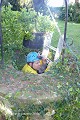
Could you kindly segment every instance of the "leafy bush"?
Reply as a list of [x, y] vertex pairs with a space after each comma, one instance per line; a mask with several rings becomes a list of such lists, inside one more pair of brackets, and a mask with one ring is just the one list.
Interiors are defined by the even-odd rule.
[[36, 30], [39, 32], [53, 32], [54, 30], [54, 25], [53, 20], [52, 22], [50, 16], [45, 15], [44, 17], [42, 14], [38, 14], [36, 22]]
[[[74, 4], [70, 4], [68, 7], [68, 21], [72, 21], [78, 23], [80, 23], [80, 3], [76, 3]], [[65, 8], [63, 7], [62, 6], [61, 11], [59, 18], [62, 20], [66, 19], [65, 18]]]
[[4, 47], [7, 48], [11, 45], [12, 47], [21, 48], [22, 46], [22, 41], [25, 35], [27, 40], [32, 39], [33, 39], [32, 32], [34, 32], [35, 28], [37, 28], [37, 32], [40, 32], [53, 31], [54, 27], [53, 23], [50, 18], [49, 16], [44, 16], [40, 14], [37, 15], [35, 11], [33, 9], [29, 9], [27, 12], [26, 8], [21, 9], [21, 11], [13, 11], [12, 12], [11, 7], [9, 4], [9, 6], [5, 8], [3, 5], [2, 10], [2, 25], [3, 39]]
[[21, 48], [22, 46], [22, 41], [27, 30], [28, 32], [29, 35], [30, 33], [33, 29], [34, 27], [34, 23], [33, 25], [34, 21], [34, 18], [36, 14], [32, 9], [31, 11], [31, 9], [27, 12], [25, 8], [20, 11], [21, 12], [17, 11], [13, 11], [11, 10], [11, 6], [9, 6], [5, 8], [4, 6], [2, 9], [2, 25], [3, 39], [4, 47], [7, 47], [7, 49], [10, 45], [15, 48], [14, 46], [18, 47], [16, 48]]

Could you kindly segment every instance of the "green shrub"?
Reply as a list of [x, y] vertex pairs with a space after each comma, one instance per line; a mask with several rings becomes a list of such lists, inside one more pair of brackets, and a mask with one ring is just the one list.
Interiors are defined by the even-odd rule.
[[49, 16], [44, 15], [46, 16], [44, 16], [41, 14], [36, 15], [38, 14], [32, 9], [30, 8], [27, 12], [26, 8], [21, 9], [21, 11], [12, 11], [11, 8], [10, 4], [9, 6], [5, 8], [3, 5], [2, 10], [2, 28], [3, 38], [4, 48], [8, 48], [10, 45], [14, 48], [16, 47], [14, 47], [15, 45], [18, 49], [22, 47], [22, 41], [25, 35], [26, 37], [26, 41], [27, 39], [29, 40], [33, 39], [32, 32], [34, 32], [36, 28], [37, 32], [50, 32], [54, 30], [54, 25]]
[[[68, 21], [72, 21], [78, 23], [80, 23], [80, 3], [76, 3], [74, 4], [70, 4], [68, 7]], [[65, 16], [65, 8], [63, 7], [62, 6], [59, 18], [62, 20], [64, 20]]]
[[54, 26], [55, 26], [53, 22], [53, 20], [52, 22], [50, 16], [45, 15], [44, 17], [42, 14], [38, 14], [36, 21], [36, 30], [39, 32], [53, 32], [54, 30]]
[[11, 6], [6, 7], [6, 9], [3, 5], [2, 10], [2, 24], [3, 40], [4, 48], [8, 47], [7, 48], [10, 46], [10, 45], [15, 48], [14, 46], [18, 47], [16, 48], [21, 48], [22, 46], [22, 41], [26, 32], [29, 34], [31, 33], [34, 27], [34, 18], [36, 14], [37, 13], [32, 10], [31, 9], [27, 12], [25, 8], [20, 11], [21, 12], [17, 11], [13, 11], [11, 10]]
[[12, 52], [16, 50], [17, 50], [21, 51], [22, 49], [24, 36], [26, 39], [27, 40], [32, 40], [34, 37], [32, 33], [36, 31], [37, 32], [53, 32], [54, 28], [54, 25], [49, 16], [45, 15], [44, 17], [42, 14], [38, 14], [31, 8], [27, 10], [26, 8], [22, 8], [21, 11], [13, 11], [11, 10], [12, 6], [11, 5], [5, 6], [7, 7], [3, 6], [2, 9], [2, 25], [3, 41], [3, 48], [4, 46], [5, 55], [3, 56], [7, 56], [6, 58], [6, 62], [9, 57], [9, 60], [12, 56]]

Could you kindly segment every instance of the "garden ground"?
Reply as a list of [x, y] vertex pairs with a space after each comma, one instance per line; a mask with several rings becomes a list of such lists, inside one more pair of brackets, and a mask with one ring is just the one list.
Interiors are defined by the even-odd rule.
[[[73, 38], [74, 47], [73, 45], [73, 50], [76, 56], [79, 58], [78, 61], [79, 66], [75, 66], [75, 65], [74, 61], [71, 61], [68, 63], [72, 62], [71, 65], [69, 64], [69, 67], [66, 63], [68, 61], [68, 57], [70, 56], [66, 56], [65, 65], [61, 66], [63, 65], [60, 63], [59, 64], [55, 66], [53, 65], [51, 70], [49, 72], [39, 75], [28, 74], [24, 74], [20, 71], [15, 69], [10, 62], [10, 64], [5, 64], [4, 66], [0, 66], [0, 113], [4, 113], [6, 116], [8, 120], [32, 120], [43, 120], [42, 116], [45, 116], [47, 115], [48, 116], [43, 118], [46, 120], [80, 120], [80, 74], [80, 54], [79, 56], [80, 50], [80, 39], [80, 24], [78, 24], [68, 23], [68, 31], [67, 33], [70, 38], [69, 40], [72, 41]], [[54, 40], [52, 41], [55, 46], [56, 46], [58, 38], [56, 31], [54, 31]], [[10, 117], [9, 113], [7, 113], [6, 108], [7, 108], [13, 112], [14, 114], [12, 119]], [[42, 117], [37, 118], [37, 114], [34, 115], [34, 118], [31, 117], [32, 112], [33, 113], [39, 113], [41, 116]], [[60, 28], [63, 33], [63, 22], [60, 21]], [[54, 116], [51, 117], [52, 111], [55, 110], [55, 112]], [[7, 54], [5, 55], [6, 59], [8, 59]], [[78, 31], [76, 32], [75, 33], [75, 28]], [[3, 109], [3, 106], [5, 106], [5, 109]]]
[[[72, 102], [73, 101], [75, 101], [73, 105], [76, 110], [77, 108], [78, 113], [80, 112], [79, 110], [80, 104], [79, 100], [80, 98], [80, 74], [77, 72], [71, 73], [64, 71], [65, 72], [60, 72], [56, 69], [54, 68], [51, 72], [42, 74], [40, 75], [27, 74], [23, 74], [21, 71], [17, 71], [12, 65], [8, 65], [0, 68], [0, 100], [2, 100], [6, 107], [7, 103], [3, 101], [5, 100], [1, 98], [5, 98], [11, 104], [10, 108], [12, 109], [15, 114], [16, 111], [18, 115], [20, 109], [22, 109], [22, 112], [20, 118], [22, 115], [24, 110], [26, 113], [40, 113], [41, 115], [45, 114], [49, 113], [48, 114], [47, 118], [51, 120], [53, 118], [50, 118], [50, 114], [52, 114], [52, 112], [49, 112], [55, 110], [56, 112], [58, 108], [56, 108], [54, 104], [53, 106], [52, 103], [53, 101], [54, 103], [60, 100], [61, 101], [67, 100], [68, 103], [70, 98]], [[37, 117], [37, 115], [33, 115], [36, 116], [36, 119], [36, 120], [43, 119], [41, 116], [38, 118]], [[5, 114], [7, 114], [6, 111], [0, 108], [2, 112], [5, 111]], [[69, 120], [65, 118], [66, 117], [65, 115], [64, 117], [65, 120]], [[56, 120], [60, 120], [56, 117], [55, 116]], [[78, 120], [79, 116], [79, 114], [78, 117], [75, 119]], [[33, 107], [35, 106], [39, 106], [39, 108], [37, 107]], [[61, 117], [60, 119], [62, 120], [63, 118]], [[72, 104], [71, 107], [70, 109], [72, 109]], [[16, 107], [15, 109], [15, 105], [16, 103]], [[70, 112], [69, 110], [66, 112]], [[2, 104], [1, 101], [0, 104]], [[47, 112], [44, 111], [46, 111], [47, 108]], [[45, 120], [47, 119], [45, 118], [44, 118]], [[74, 114], [74, 109], [73, 112]], [[33, 119], [34, 120], [35, 120], [35, 118]], [[73, 96], [73, 100], [72, 99]], [[77, 105], [76, 103], [77, 101]], [[32, 103], [32, 107], [31, 105]], [[28, 117], [27, 119], [29, 119]], [[71, 117], [70, 119], [71, 120]]]

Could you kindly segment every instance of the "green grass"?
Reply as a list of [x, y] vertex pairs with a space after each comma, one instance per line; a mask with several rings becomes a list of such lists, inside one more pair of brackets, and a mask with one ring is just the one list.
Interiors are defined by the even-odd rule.
[[[68, 22], [67, 25], [67, 37], [70, 43], [73, 39], [73, 41], [74, 47], [78, 53], [79, 55], [80, 51], [80, 24], [72, 23], [73, 22]], [[56, 28], [55, 29], [53, 35], [52, 45], [56, 47], [59, 39], [59, 34]], [[64, 34], [64, 31], [65, 21], [56, 20], [58, 26], [59, 26], [61, 33], [62, 34]]]

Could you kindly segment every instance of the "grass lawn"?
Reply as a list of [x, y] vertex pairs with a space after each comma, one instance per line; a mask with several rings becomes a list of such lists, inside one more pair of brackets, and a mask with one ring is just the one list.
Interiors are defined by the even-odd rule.
[[[80, 51], [80, 24], [69, 22], [68, 21], [67, 28], [67, 38], [70, 40], [67, 40], [71, 42], [73, 39], [73, 43], [76, 50], [79, 55]], [[56, 47], [57, 43], [59, 39], [59, 34], [56, 28], [54, 31], [53, 41], [52, 39], [52, 45]], [[59, 27], [62, 34], [64, 34], [64, 23], [66, 22], [62, 21], [58, 21], [57, 19], [57, 24]]]

